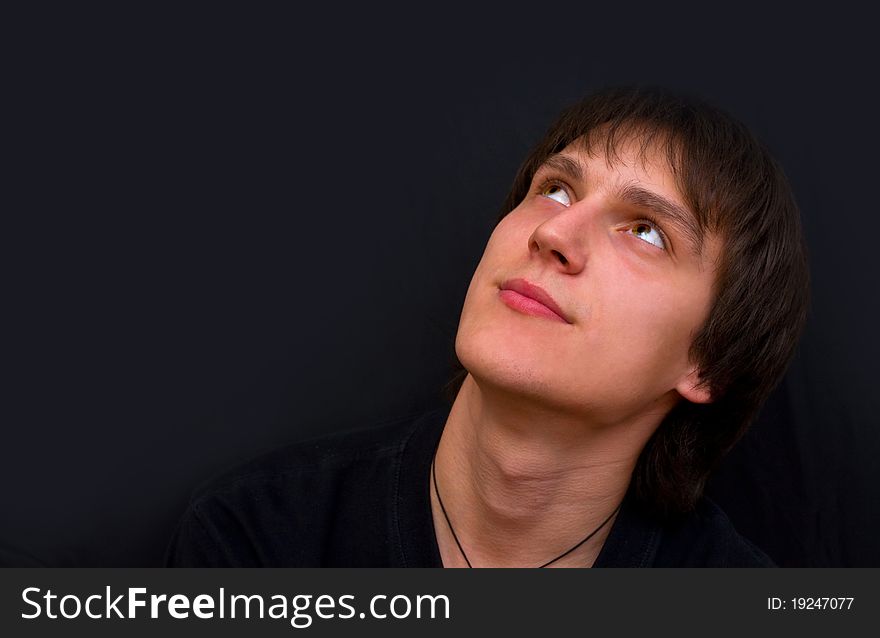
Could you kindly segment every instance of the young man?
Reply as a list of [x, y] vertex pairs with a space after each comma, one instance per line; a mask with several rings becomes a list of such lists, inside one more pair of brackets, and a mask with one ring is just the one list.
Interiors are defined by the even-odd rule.
[[771, 560], [736, 532], [724, 514], [701, 494], [710, 470], [739, 438], [786, 369], [804, 322], [808, 300], [808, 270], [798, 211], [780, 168], [742, 125], [707, 105], [659, 90], [619, 89], [596, 94], [566, 110], [523, 163], [468, 289], [454, 348], [462, 367], [450, 407], [396, 420], [380, 427], [300, 443], [249, 464], [200, 491], [180, 525], [167, 555], [170, 565], [587, 567], [591, 566], [770, 566]]

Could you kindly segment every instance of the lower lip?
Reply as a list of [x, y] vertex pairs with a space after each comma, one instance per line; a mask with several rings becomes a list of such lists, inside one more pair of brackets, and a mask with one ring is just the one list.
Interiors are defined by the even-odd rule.
[[512, 290], [503, 289], [498, 292], [501, 300], [509, 307], [522, 313], [535, 316], [543, 317], [566, 323], [568, 322], [548, 307], [535, 300], [525, 296]]

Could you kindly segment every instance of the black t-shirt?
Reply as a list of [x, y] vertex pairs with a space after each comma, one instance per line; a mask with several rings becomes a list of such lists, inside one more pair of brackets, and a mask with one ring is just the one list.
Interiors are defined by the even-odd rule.
[[[450, 410], [446, 406], [360, 430], [344, 432], [296, 443], [245, 464], [197, 491], [177, 528], [165, 558], [168, 566], [292, 567], [442, 567], [434, 530], [430, 502], [430, 465]], [[629, 491], [593, 567], [639, 567], [704, 566], [721, 567], [774, 566], [770, 558], [736, 532], [726, 515], [708, 499], [703, 499], [693, 513], [676, 524], [663, 526], [642, 512]]]

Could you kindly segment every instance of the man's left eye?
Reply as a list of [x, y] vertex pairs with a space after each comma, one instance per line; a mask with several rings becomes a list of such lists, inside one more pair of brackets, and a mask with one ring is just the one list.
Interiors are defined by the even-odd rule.
[[559, 184], [552, 182], [546, 182], [539, 190], [539, 194], [544, 197], [555, 200], [565, 206], [570, 206], [571, 202], [567, 193]]
[[665, 250], [666, 246], [664, 239], [660, 231], [651, 224], [646, 222], [638, 222], [629, 229], [634, 235], [659, 248]]

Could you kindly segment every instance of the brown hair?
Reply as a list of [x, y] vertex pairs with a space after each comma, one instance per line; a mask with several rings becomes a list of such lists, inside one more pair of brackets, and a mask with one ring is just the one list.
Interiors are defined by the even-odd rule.
[[[712, 469], [740, 438], [785, 372], [804, 326], [809, 302], [809, 275], [806, 246], [796, 203], [783, 171], [760, 142], [739, 121], [700, 100], [656, 88], [623, 87], [598, 92], [565, 109], [522, 163], [500, 212], [497, 223], [525, 198], [536, 170], [551, 155], [576, 142], [588, 152], [602, 151], [609, 162], [615, 161], [618, 144], [625, 140], [640, 140], [643, 162], [650, 147], [662, 149], [686, 203], [696, 216], [700, 232], [718, 234], [723, 244], [715, 285], [715, 299], [706, 322], [692, 342], [689, 355], [700, 368], [702, 384], [710, 390], [713, 400], [711, 404], [696, 404], [682, 399], [666, 416], [643, 449], [633, 474], [635, 492], [642, 504], [662, 518], [691, 510], [700, 498]], [[456, 360], [459, 371], [445, 386], [447, 399], [452, 401], [467, 373]]]

